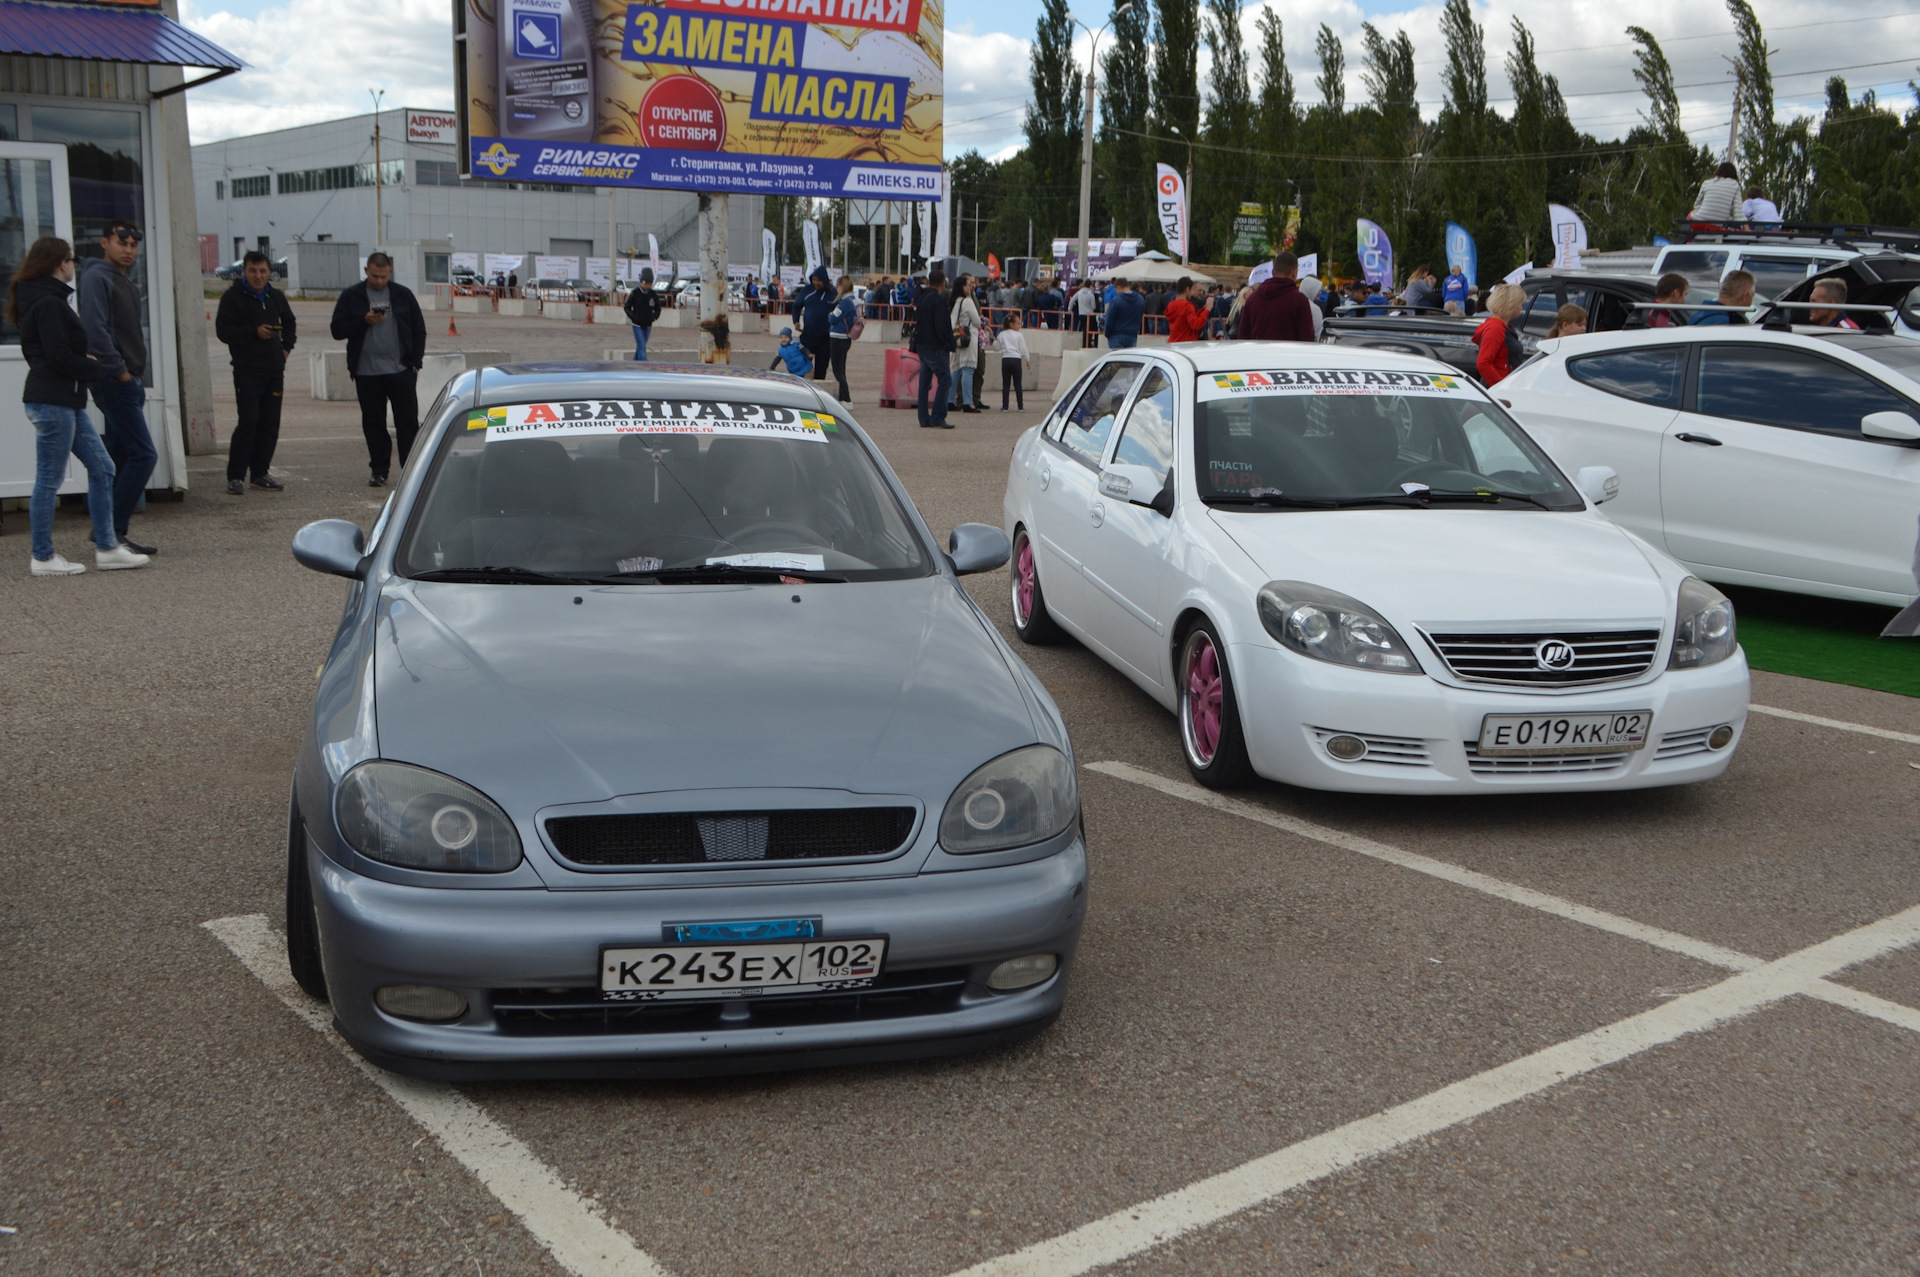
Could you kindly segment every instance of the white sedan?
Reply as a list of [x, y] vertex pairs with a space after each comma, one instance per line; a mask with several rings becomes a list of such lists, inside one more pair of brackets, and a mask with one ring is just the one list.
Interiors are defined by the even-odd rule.
[[1615, 332], [1543, 342], [1540, 355], [1493, 389], [1555, 459], [1570, 466], [1605, 465], [1620, 473], [1622, 493], [1608, 515], [1707, 580], [1899, 606], [1914, 602], [1916, 514], [1920, 514], [1920, 346], [1891, 334], [1720, 325]]
[[1615, 478], [1599, 467], [1570, 480], [1472, 381], [1436, 361], [1311, 344], [1229, 343], [1115, 351], [1093, 366], [1015, 446], [1004, 503], [1016, 629], [1030, 643], [1070, 633], [1176, 714], [1187, 764], [1201, 783], [1226, 788], [1259, 776], [1316, 789], [1411, 793], [1634, 788], [1702, 781], [1725, 770], [1745, 724], [1750, 684], [1730, 605], [1719, 592], [1596, 511]]

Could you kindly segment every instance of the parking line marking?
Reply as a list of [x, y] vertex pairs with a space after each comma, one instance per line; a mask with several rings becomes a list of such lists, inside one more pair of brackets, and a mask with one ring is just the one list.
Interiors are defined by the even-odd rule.
[[527, 1229], [564, 1269], [581, 1277], [666, 1277], [666, 1271], [588, 1202], [567, 1187], [550, 1167], [477, 1105], [447, 1084], [401, 1076], [367, 1063], [332, 1027], [330, 1011], [299, 988], [288, 969], [284, 939], [261, 914], [221, 918], [202, 923], [297, 1017], [322, 1036], [431, 1135], [447, 1153], [469, 1170]]
[[1920, 734], [1907, 733], [1813, 715], [1795, 711], [1755, 704], [1750, 704], [1748, 709], [1752, 712], [1834, 729], [1853, 732], [1920, 746]]
[[1748, 1015], [1797, 993], [1838, 970], [1920, 942], [1920, 905], [1731, 977], [1710, 987], [1489, 1070], [1062, 1234], [964, 1270], [954, 1277], [1068, 1277], [1123, 1260], [1387, 1152], [1548, 1089], [1564, 1081]]

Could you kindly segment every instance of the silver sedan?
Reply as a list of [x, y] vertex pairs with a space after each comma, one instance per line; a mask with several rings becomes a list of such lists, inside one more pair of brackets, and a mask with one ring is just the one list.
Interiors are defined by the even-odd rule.
[[367, 1059], [398, 1071], [434, 1077], [671, 1076], [915, 1057], [982, 1049], [1038, 1033], [1059, 1014], [1085, 908], [1087, 869], [1071, 745], [1055, 704], [964, 591], [957, 576], [1001, 566], [1009, 545], [998, 528], [961, 524], [942, 550], [869, 440], [836, 403], [790, 377], [659, 366], [541, 365], [480, 369], [457, 378], [434, 407], [407, 476], [368, 536], [341, 519], [311, 524], [294, 539], [296, 560], [351, 582], [295, 775], [289, 823], [287, 921], [292, 972]]

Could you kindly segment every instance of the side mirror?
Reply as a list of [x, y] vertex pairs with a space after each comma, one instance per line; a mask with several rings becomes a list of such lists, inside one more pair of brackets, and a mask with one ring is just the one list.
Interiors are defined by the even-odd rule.
[[1860, 420], [1863, 436], [1906, 442], [1920, 440], [1920, 422], [1906, 412], [1884, 411], [1866, 415]]
[[1579, 469], [1575, 476], [1575, 486], [1593, 505], [1600, 505], [1616, 497], [1619, 490], [1619, 477], [1612, 468], [1603, 466], [1587, 466]]
[[966, 523], [955, 526], [950, 533], [948, 554], [956, 574], [972, 574], [994, 570], [1006, 564], [1011, 554], [1011, 543], [1001, 528], [979, 523]]
[[1143, 465], [1118, 463], [1103, 469], [1099, 479], [1099, 489], [1104, 496], [1148, 507], [1167, 517], [1172, 512], [1171, 474], [1161, 475]]
[[306, 525], [296, 533], [292, 543], [293, 556], [300, 565], [316, 571], [356, 579], [361, 578], [365, 544], [364, 534], [358, 526], [344, 519], [326, 519]]

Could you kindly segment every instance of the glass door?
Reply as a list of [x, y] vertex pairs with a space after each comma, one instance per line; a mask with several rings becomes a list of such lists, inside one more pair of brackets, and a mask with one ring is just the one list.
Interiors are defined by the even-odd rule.
[[[58, 144], [0, 141], [0, 284], [10, 280], [31, 243], [44, 236], [53, 235], [72, 240], [72, 224], [66, 147]], [[29, 496], [33, 487], [36, 463], [34, 430], [25, 416], [21, 398], [28, 367], [20, 350], [18, 328], [0, 309], [0, 497]], [[62, 492], [85, 492], [84, 470], [70, 458]]]

